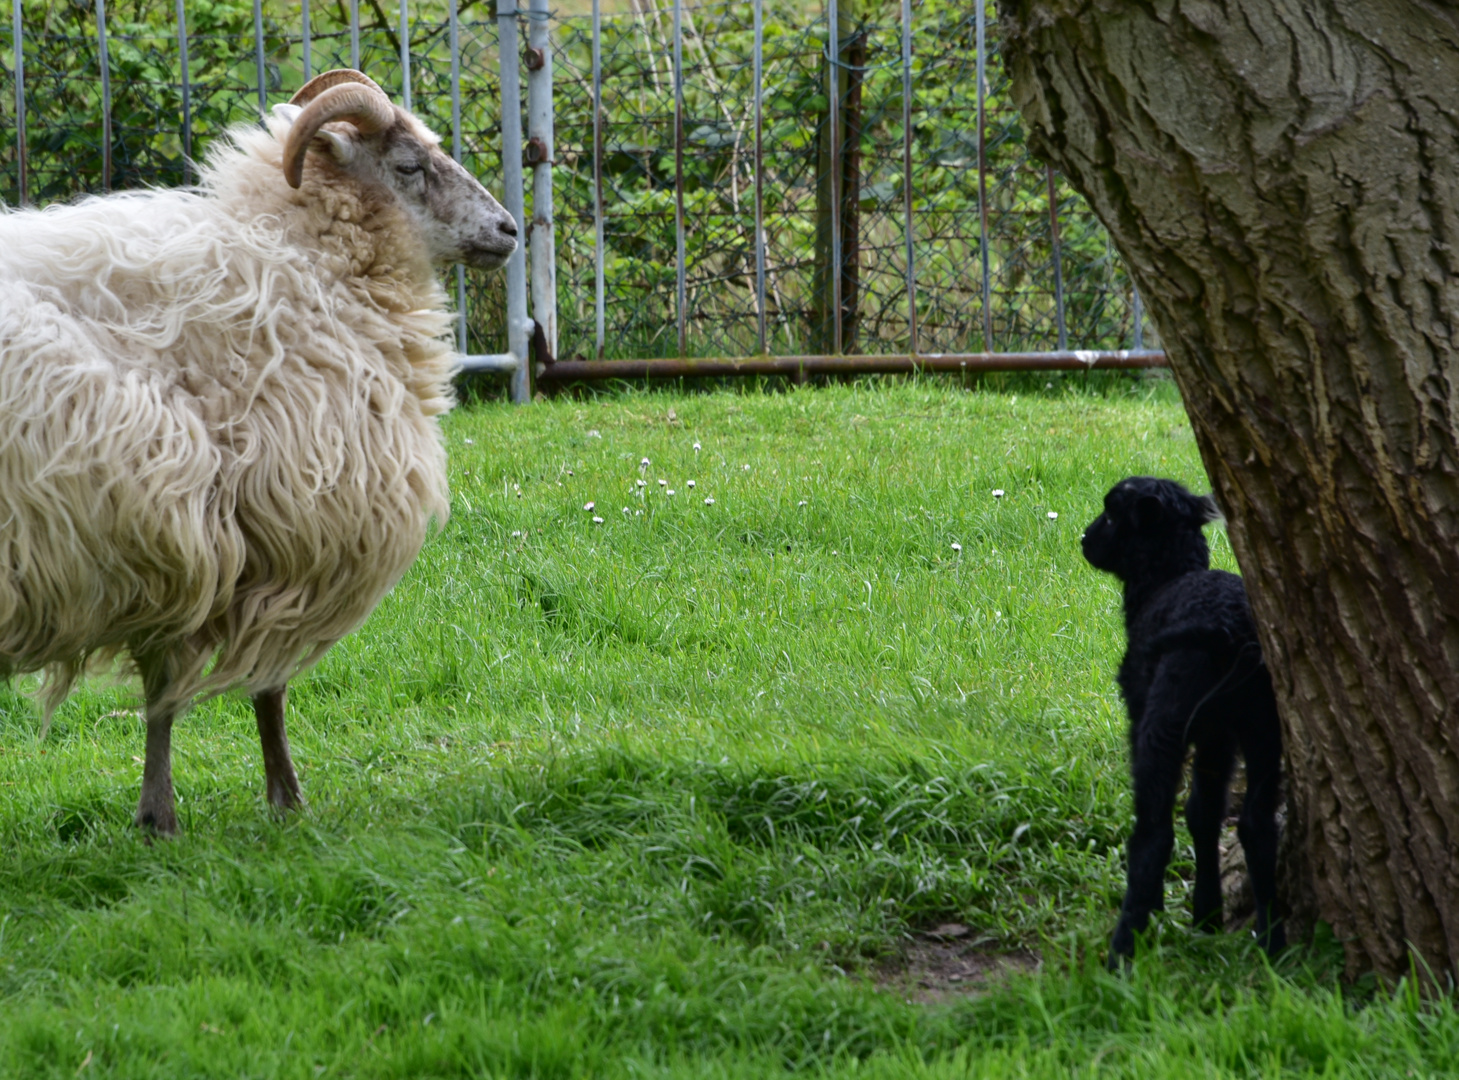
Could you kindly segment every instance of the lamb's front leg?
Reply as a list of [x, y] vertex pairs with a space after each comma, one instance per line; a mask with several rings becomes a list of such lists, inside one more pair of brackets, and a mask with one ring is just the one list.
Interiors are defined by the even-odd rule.
[[177, 706], [162, 703], [171, 682], [168, 658], [164, 656], [148, 656], [137, 658], [142, 673], [146, 703], [146, 745], [141, 793], [135, 820], [135, 826], [163, 836], [174, 836], [178, 831], [170, 759], [170, 738]]
[[252, 699], [255, 711], [265, 770], [267, 797], [270, 805], [282, 811], [298, 808], [304, 802], [301, 789], [291, 757], [286, 732], [285, 720], [287, 687], [282, 686], [255, 694]]

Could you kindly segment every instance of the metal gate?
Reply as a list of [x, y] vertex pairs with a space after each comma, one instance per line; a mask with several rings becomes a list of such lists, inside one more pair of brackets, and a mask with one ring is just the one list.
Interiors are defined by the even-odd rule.
[[455, 272], [465, 366], [510, 373], [514, 399], [528, 400], [532, 379], [931, 370], [998, 370], [1159, 366], [1164, 354], [1146, 348], [1139, 300], [1097, 221], [1054, 172], [1028, 155], [997, 52], [997, 27], [984, 4], [939, 0], [736, 0], [573, 0], [583, 13], [550, 12], [548, 0], [484, 9], [470, 0], [314, 1], [222, 0], [190, 13], [184, 0], [109, 0], [67, 5], [13, 0], [9, 40], [0, 35], [0, 70], [14, 85], [0, 108], [0, 195], [26, 203], [127, 186], [191, 182], [191, 162], [223, 128], [287, 98], [311, 74], [331, 66], [361, 67], [445, 135], [455, 155], [500, 193], [529, 241], [498, 278]]

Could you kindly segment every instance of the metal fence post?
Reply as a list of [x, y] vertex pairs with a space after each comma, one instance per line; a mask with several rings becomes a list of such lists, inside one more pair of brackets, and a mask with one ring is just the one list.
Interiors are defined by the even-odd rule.
[[13, 0], [13, 36], [14, 58], [18, 192], [18, 203], [24, 206], [28, 201], [26, 121], [25, 80], [23, 50], [23, 13], [22, 0]]
[[684, 197], [684, 85], [682, 43], [682, 0], [673, 0], [673, 71], [675, 100], [674, 113], [675, 143], [675, 171], [676, 285], [678, 346], [678, 354], [681, 359], [687, 355], [687, 305]]
[[985, 69], [986, 63], [985, 8], [982, 0], [976, 0], [976, 75], [979, 214], [980, 218], [980, 248], [982, 279], [982, 295], [984, 342], [982, 351], [991, 353], [994, 349], [992, 323], [989, 236], [986, 173], [986, 136], [985, 132], [986, 80]]
[[360, 69], [360, 45], [359, 0], [350, 0], [349, 7], [351, 68], [356, 70]]
[[[450, 60], [452, 155], [457, 164], [461, 163], [463, 154], [461, 124], [461, 87], [458, 0], [449, 0], [448, 11], [448, 25]], [[459, 264], [455, 267], [456, 297], [458, 313], [458, 352], [464, 355], [468, 350], [468, 318], [464, 267]]]
[[843, 274], [841, 152], [841, 83], [842, 69], [838, 0], [827, 0], [828, 38], [827, 68], [828, 76], [828, 133], [830, 152], [830, 196], [831, 216], [830, 235], [831, 257], [831, 313], [832, 353], [839, 356], [843, 352], [842, 329], [842, 278]]
[[268, 111], [267, 102], [265, 48], [263, 31], [262, 0], [254, 0], [253, 12], [259, 117], [261, 124]]
[[96, 0], [95, 6], [98, 40], [98, 50], [102, 96], [102, 156], [103, 166], [102, 187], [104, 193], [110, 193], [113, 166], [112, 159], [112, 110], [108, 48], [106, 30], [106, 16], [104, 0]]
[[754, 0], [753, 9], [754, 31], [753, 54], [754, 113], [754, 138], [753, 157], [754, 179], [754, 251], [756, 274], [757, 352], [764, 355], [768, 350], [766, 300], [766, 240], [763, 213], [763, 0]]
[[509, 350], [518, 361], [511, 375], [510, 392], [513, 403], [524, 404], [531, 400], [531, 376], [529, 350], [532, 325], [527, 306], [526, 255], [524, 244], [527, 233], [524, 206], [520, 79], [518, 53], [517, 10], [497, 0], [500, 76], [503, 179], [503, 205], [517, 223], [519, 244], [505, 266], [506, 304]]
[[603, 360], [605, 350], [606, 296], [604, 244], [605, 240], [602, 161], [603, 151], [602, 115], [601, 12], [601, 0], [592, 0], [592, 72], [594, 117], [593, 122], [593, 184], [595, 247], [595, 358]]
[[1132, 285], [1133, 295], [1132, 302], [1133, 332], [1132, 350], [1141, 352], [1144, 348], [1143, 307], [1142, 299], [1138, 287]]
[[400, 0], [399, 7], [400, 28], [399, 33], [399, 51], [401, 67], [402, 103], [405, 109], [410, 112], [413, 108], [411, 85], [410, 48], [410, 26], [408, 0]]
[[915, 357], [919, 350], [916, 304], [916, 280], [914, 256], [913, 149], [912, 109], [913, 103], [912, 58], [912, 15], [911, 0], [902, 0], [902, 31], [901, 40], [903, 119], [903, 194], [905, 225], [906, 282], [908, 313], [908, 352]]
[[180, 86], [182, 102], [182, 175], [184, 184], [191, 183], [192, 161], [192, 145], [191, 94], [188, 48], [188, 38], [185, 7], [185, 0], [176, 0], [177, 31], [178, 35], [180, 74]]
[[311, 77], [311, 55], [312, 35], [309, 0], [302, 0], [302, 15], [301, 52], [303, 81], [307, 83]]
[[1046, 165], [1047, 186], [1050, 220], [1050, 230], [1055, 288], [1055, 310], [1058, 348], [1061, 352], [1067, 348], [1067, 330], [1064, 293], [1062, 275], [1062, 257], [1056, 182], [1054, 171], [1051, 165]]
[[537, 361], [547, 361], [557, 357], [557, 300], [553, 200], [553, 66], [549, 28], [549, 0], [530, 0], [529, 9], [527, 65], [528, 101], [528, 134], [527, 159], [532, 168], [533, 188], [532, 219], [528, 234], [531, 265], [531, 315], [542, 335], [533, 339], [542, 343], [547, 354]]

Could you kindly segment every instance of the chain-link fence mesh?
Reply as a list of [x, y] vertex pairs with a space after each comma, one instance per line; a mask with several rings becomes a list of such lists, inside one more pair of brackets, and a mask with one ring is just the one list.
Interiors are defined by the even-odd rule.
[[[967, 2], [920, 0], [911, 4], [912, 68], [904, 73], [901, 3], [864, 0], [834, 25], [820, 6], [791, 0], [763, 0], [762, 77], [756, 82], [753, 2], [684, 2], [676, 42], [673, 0], [620, 0], [619, 9], [596, 23], [601, 55], [601, 192], [595, 184], [593, 18], [553, 14], [555, 193], [560, 356], [597, 356], [595, 199], [603, 210], [603, 352], [608, 358], [680, 355], [679, 275], [683, 273], [683, 351], [690, 356], [829, 353], [837, 337], [831, 243], [840, 246], [840, 347], [847, 352], [1006, 352], [1057, 348], [1061, 318], [1070, 349], [1128, 349], [1134, 341], [1130, 284], [1103, 231], [1080, 199], [1031, 155], [998, 58], [996, 23], [987, 11], [982, 149], [979, 144], [977, 9]], [[298, 2], [115, 0], [105, 7], [105, 45], [94, 1], [21, 0], [23, 101], [17, 103], [14, 18], [0, 31], [0, 198], [33, 204], [118, 188], [190, 182], [190, 165], [229, 124], [258, 120], [260, 105], [285, 101], [310, 72], [357, 64], [401, 100], [400, 6], [365, 0]], [[492, 189], [501, 176], [497, 21], [493, 5], [462, 0], [459, 11], [459, 80], [453, 83], [448, 9], [437, 0], [407, 7], [412, 107], [452, 146], [452, 89], [459, 95], [462, 160]], [[470, 351], [503, 351], [501, 279], [469, 275]], [[763, 278], [756, 273], [756, 203], [764, 220]], [[682, 130], [676, 123], [676, 54], [682, 58]], [[760, 169], [756, 170], [756, 88], [760, 90]], [[911, 126], [904, 125], [904, 89], [910, 84]], [[685, 259], [677, 259], [681, 198]], [[16, 128], [18, 103], [25, 111], [23, 142]], [[915, 288], [908, 290], [908, 228]]]

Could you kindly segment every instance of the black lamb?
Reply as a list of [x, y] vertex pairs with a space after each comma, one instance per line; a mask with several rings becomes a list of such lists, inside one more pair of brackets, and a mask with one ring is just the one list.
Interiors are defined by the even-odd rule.
[[1186, 816], [1196, 855], [1194, 923], [1203, 929], [1219, 930], [1223, 920], [1218, 842], [1237, 749], [1246, 763], [1247, 788], [1238, 827], [1256, 907], [1256, 935], [1270, 955], [1285, 947], [1285, 932], [1274, 911], [1281, 734], [1275, 699], [1240, 577], [1211, 568], [1202, 525], [1221, 517], [1211, 497], [1196, 497], [1175, 481], [1136, 476], [1120, 482], [1104, 498], [1104, 512], [1089, 525], [1082, 539], [1083, 554], [1092, 567], [1115, 574], [1123, 582], [1127, 649], [1117, 677], [1130, 717], [1131, 765], [1136, 821], [1128, 842], [1127, 890], [1108, 958], [1112, 969], [1134, 953], [1135, 934], [1146, 929], [1151, 911], [1163, 909], [1163, 880], [1174, 842], [1173, 809], [1188, 746], [1196, 746]]

